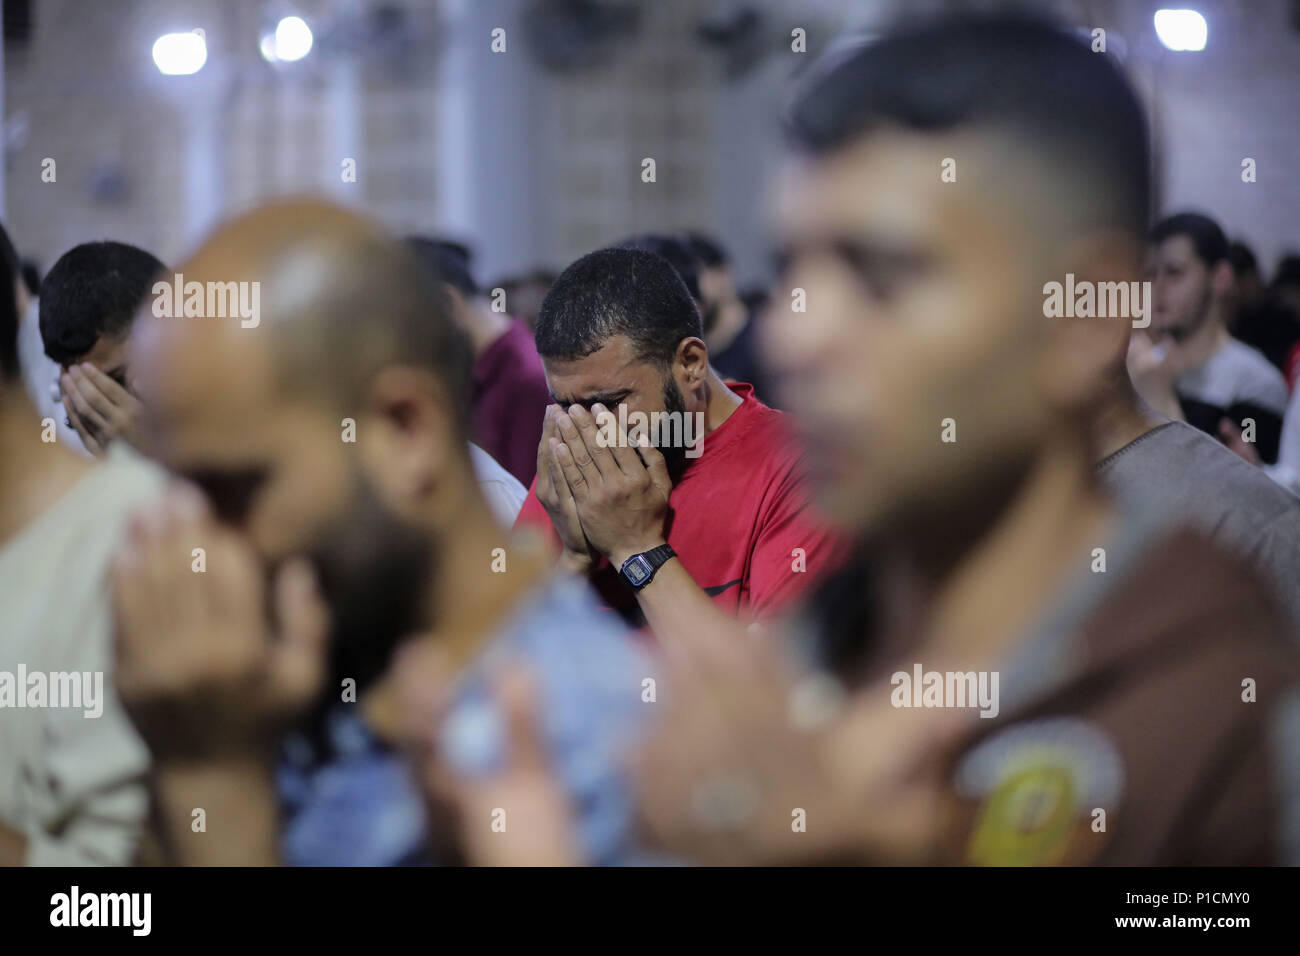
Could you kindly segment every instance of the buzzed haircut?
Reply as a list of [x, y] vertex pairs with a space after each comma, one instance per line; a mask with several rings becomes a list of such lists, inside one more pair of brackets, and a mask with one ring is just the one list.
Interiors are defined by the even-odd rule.
[[699, 279], [702, 263], [690, 241], [683, 235], [648, 233], [630, 237], [617, 244], [622, 247], [647, 251], [660, 255], [675, 269], [685, 284], [690, 295], [698, 304], [702, 299]]
[[1185, 236], [1191, 241], [1196, 255], [1207, 267], [1213, 267], [1229, 256], [1229, 243], [1223, 231], [1216, 221], [1205, 215], [1193, 212], [1185, 212], [1169, 216], [1159, 221], [1151, 230], [1150, 239], [1153, 244], [1159, 244], [1171, 238]]
[[472, 274], [470, 250], [464, 244], [436, 238], [416, 235], [407, 237], [404, 241], [407, 247], [424, 266], [432, 271], [442, 281], [453, 287], [464, 297], [471, 298], [478, 294], [479, 287]]
[[99, 241], [79, 245], [65, 253], [53, 266], [42, 283], [39, 310], [39, 324], [46, 354], [60, 365], [72, 364], [90, 352], [101, 337], [115, 339], [127, 334], [138, 308], [148, 295], [154, 282], [165, 270], [163, 264], [150, 253], [129, 244], [112, 241]]
[[278, 312], [284, 319], [270, 325], [282, 339], [275, 353], [283, 366], [282, 387], [289, 391], [305, 388], [324, 396], [342, 410], [355, 408], [375, 376], [386, 367], [404, 365], [427, 369], [442, 384], [461, 438], [467, 437], [472, 354], [469, 340], [453, 322], [449, 298], [442, 285], [414, 255], [406, 244], [379, 233], [341, 237], [323, 236], [305, 241], [283, 256], [280, 265], [292, 270], [295, 257], [303, 263], [308, 294], [304, 300], [277, 300], [275, 283], [270, 286], [271, 303], [264, 310]]
[[1059, 197], [1044, 213], [1060, 214], [1071, 227], [1119, 227], [1140, 238], [1146, 234], [1151, 194], [1150, 148], [1145, 114], [1127, 79], [1109, 54], [1093, 52], [1083, 40], [1048, 22], [1024, 14], [963, 14], [908, 27], [815, 68], [786, 115], [787, 137], [796, 149], [817, 157], [834, 153], [879, 130], [897, 129], [924, 134], [974, 132], [1003, 138], [1005, 162], [1018, 163], [1052, 186]]
[[667, 368], [672, 363], [683, 338], [702, 338], [701, 319], [692, 296], [674, 267], [663, 256], [640, 249], [607, 248], [584, 255], [563, 271], [545, 296], [538, 316], [535, 335], [538, 352], [544, 358], [571, 360], [589, 355], [602, 348], [613, 335], [625, 335], [632, 343], [639, 359]]
[[14, 381], [20, 377], [17, 340], [19, 316], [17, 312], [16, 287], [18, 257], [6, 230], [0, 223], [0, 382]]

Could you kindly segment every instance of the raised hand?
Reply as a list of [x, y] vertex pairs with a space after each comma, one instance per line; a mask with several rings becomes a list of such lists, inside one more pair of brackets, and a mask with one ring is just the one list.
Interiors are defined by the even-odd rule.
[[73, 427], [93, 454], [102, 455], [112, 441], [120, 438], [129, 442], [134, 440], [142, 408], [138, 399], [111, 377], [89, 363], [70, 366], [60, 377], [59, 384], [61, 399]]
[[286, 723], [312, 703], [324, 677], [328, 615], [305, 561], [282, 567], [272, 587], [277, 627], [268, 620], [263, 568], [247, 544], [235, 533], [215, 522], [200, 495], [190, 487], [176, 486], [153, 511], [135, 517], [111, 570], [117, 623], [116, 678], [121, 700], [159, 764], [189, 764], [267, 755]]

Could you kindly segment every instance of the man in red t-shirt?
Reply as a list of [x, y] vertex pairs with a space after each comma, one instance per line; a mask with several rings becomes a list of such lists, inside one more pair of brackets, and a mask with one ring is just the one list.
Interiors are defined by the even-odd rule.
[[540, 528], [553, 541], [566, 568], [589, 577], [608, 603], [661, 637], [686, 635], [716, 613], [752, 620], [784, 608], [833, 564], [837, 550], [832, 536], [811, 513], [795, 447], [781, 414], [756, 400], [749, 385], [726, 386], [710, 366], [697, 311], [683, 283], [667, 261], [652, 253], [630, 249], [603, 249], [579, 259], [560, 276], [543, 302], [535, 336], [555, 405], [548, 407], [537, 462], [538, 475], [515, 526]]

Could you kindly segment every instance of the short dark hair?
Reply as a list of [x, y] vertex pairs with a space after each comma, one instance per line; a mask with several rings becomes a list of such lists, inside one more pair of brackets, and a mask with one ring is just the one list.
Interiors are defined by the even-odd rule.
[[4, 226], [0, 222], [0, 382], [13, 381], [20, 377], [17, 340], [19, 316], [17, 310], [16, 286], [18, 257]]
[[1229, 249], [1227, 238], [1217, 222], [1202, 213], [1185, 212], [1169, 216], [1159, 221], [1151, 230], [1150, 239], [1154, 245], [1178, 236], [1185, 236], [1191, 240], [1196, 256], [1210, 268], [1228, 257]]
[[464, 244], [448, 240], [417, 235], [407, 237], [404, 241], [407, 247], [419, 261], [443, 282], [449, 285], [468, 298], [476, 296], [480, 291], [471, 269], [471, 252]]
[[1259, 273], [1257, 259], [1250, 247], [1241, 241], [1234, 241], [1229, 244], [1227, 256], [1232, 266], [1235, 275], [1239, 277], [1248, 273]]
[[697, 257], [706, 269], [726, 267], [729, 263], [729, 258], [723, 246], [714, 238], [699, 231], [687, 232], [687, 237]]
[[680, 276], [692, 298], [698, 303], [702, 301], [699, 279], [702, 263], [690, 241], [684, 236], [669, 234], [646, 233], [630, 237], [619, 243], [622, 247], [642, 250], [657, 254], [667, 260]]
[[1275, 290], [1285, 287], [1294, 286], [1300, 287], [1300, 254], [1288, 253], [1279, 260], [1270, 287]]
[[117, 338], [129, 329], [138, 308], [148, 295], [153, 283], [165, 270], [163, 264], [150, 253], [129, 244], [112, 241], [99, 241], [79, 245], [68, 251], [54, 265], [43, 281], [39, 309], [39, 324], [46, 354], [59, 364], [70, 364], [88, 353], [102, 336]]
[[583, 256], [563, 271], [543, 299], [536, 325], [536, 346], [541, 357], [569, 360], [589, 355], [600, 349], [611, 336], [622, 334], [630, 339], [639, 358], [665, 367], [670, 365], [683, 338], [702, 338], [701, 320], [697, 307], [679, 274], [663, 256], [643, 250], [619, 247], [602, 249]]
[[[893, 127], [921, 133], [986, 130], [1028, 147], [1012, 152], [1013, 161], [1028, 163], [1046, 177], [1068, 183], [1060, 192], [1072, 224], [1123, 228], [1138, 237], [1146, 233], [1151, 193], [1150, 155], [1146, 117], [1133, 89], [1109, 54], [1094, 53], [1084, 41], [1051, 23], [1022, 13], [960, 15], [910, 26], [815, 68], [786, 115], [787, 136], [795, 148], [815, 156], [833, 153], [877, 130]], [[1079, 181], [1089, 184], [1084, 196]]]

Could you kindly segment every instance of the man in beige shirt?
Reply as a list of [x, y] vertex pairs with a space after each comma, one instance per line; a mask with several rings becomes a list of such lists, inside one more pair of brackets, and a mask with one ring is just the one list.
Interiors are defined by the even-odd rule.
[[0, 858], [0, 865], [52, 865], [123, 864], [131, 861], [147, 805], [143, 781], [148, 755], [116, 702], [111, 677], [111, 616], [105, 576], [107, 561], [128, 513], [161, 491], [162, 473], [117, 443], [102, 462], [89, 461], [56, 441], [54, 420], [40, 418], [25, 392], [17, 365], [15, 303], [0, 296]]

